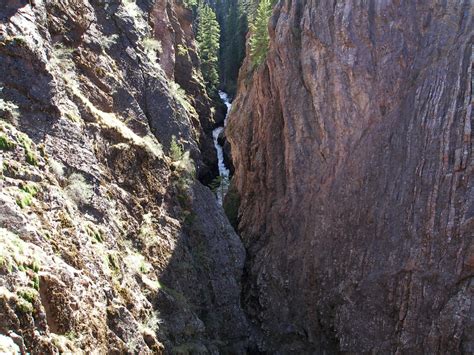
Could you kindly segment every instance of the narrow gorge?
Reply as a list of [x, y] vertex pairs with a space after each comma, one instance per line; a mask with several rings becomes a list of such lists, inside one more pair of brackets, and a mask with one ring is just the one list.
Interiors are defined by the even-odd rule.
[[473, 155], [474, 9], [473, 1], [324, 0], [0, 0], [0, 353], [13, 354], [404, 354], [474, 354], [474, 159]]

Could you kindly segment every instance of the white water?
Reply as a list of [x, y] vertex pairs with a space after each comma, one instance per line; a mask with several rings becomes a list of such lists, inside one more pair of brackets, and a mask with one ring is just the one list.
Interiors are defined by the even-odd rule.
[[213, 131], [213, 139], [215, 148], [217, 153], [218, 163], [218, 169], [220, 178], [219, 185], [216, 189], [215, 193], [216, 193], [218, 204], [222, 205], [224, 197], [228, 189], [230, 170], [225, 166], [223, 147], [219, 144], [218, 139], [219, 135], [224, 131], [224, 128], [227, 124], [227, 117], [229, 113], [231, 108], [231, 104], [228, 96], [225, 92], [219, 91], [219, 95], [220, 97], [227, 107], [227, 113], [224, 122], [224, 126], [217, 127]]
[[224, 122], [224, 128], [227, 124], [227, 119], [228, 115], [230, 112], [232, 105], [228, 96], [228, 94], [222, 91], [219, 91], [219, 96], [226, 106], [227, 108], [227, 113]]

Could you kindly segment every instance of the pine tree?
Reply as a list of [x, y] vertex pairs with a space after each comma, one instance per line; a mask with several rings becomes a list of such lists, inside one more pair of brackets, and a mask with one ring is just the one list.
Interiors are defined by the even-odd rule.
[[272, 4], [271, 0], [261, 0], [258, 6], [257, 11], [255, 17], [250, 26], [250, 29], [252, 34], [250, 40], [250, 56], [254, 64], [258, 66], [263, 62], [266, 57], [269, 45], [268, 21], [272, 11]]
[[247, 30], [246, 15], [242, 11], [242, 7], [239, 3], [239, 0], [230, 0], [227, 10], [224, 17], [224, 21], [221, 25], [221, 50], [220, 65], [221, 83], [225, 88], [226, 91], [232, 95], [235, 94], [236, 85], [239, 69], [245, 55], [245, 39]]
[[204, 4], [198, 8], [198, 25], [197, 38], [202, 71], [207, 86], [209, 90], [216, 90], [219, 82], [218, 65], [219, 42], [220, 36], [220, 28], [213, 10], [209, 6]]

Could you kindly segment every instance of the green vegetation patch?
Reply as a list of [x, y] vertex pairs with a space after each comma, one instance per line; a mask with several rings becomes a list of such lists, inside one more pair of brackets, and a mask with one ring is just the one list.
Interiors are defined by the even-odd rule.
[[27, 183], [29, 184], [24, 184], [19, 188], [23, 191], [29, 194], [34, 197], [35, 196], [36, 196], [39, 190], [38, 186], [37, 185], [32, 183]]
[[23, 312], [24, 313], [33, 313], [34, 309], [34, 304], [38, 296], [38, 291], [32, 288], [23, 288], [17, 291], [18, 301], [16, 305], [19, 311]]
[[9, 150], [13, 150], [15, 148], [16, 144], [4, 134], [2, 133], [0, 133], [0, 150], [5, 150], [5, 151]]
[[21, 208], [23, 209], [24, 208], [31, 205], [33, 201], [33, 197], [31, 194], [23, 192], [21, 192], [19, 197], [16, 200], [17, 205]]
[[[19, 295], [21, 299], [31, 302], [39, 289], [40, 281], [38, 274], [41, 268], [40, 262], [40, 258], [35, 249], [28, 247], [28, 244], [22, 241], [18, 236], [3, 228], [0, 228], [0, 245], [2, 246], [0, 249], [0, 270], [4, 270], [9, 273], [16, 272], [26, 272], [26, 275], [30, 278], [29, 285], [31, 287], [24, 288], [19, 291]], [[29, 306], [23, 302], [18, 306], [23, 309], [28, 312]]]
[[251, 36], [249, 43], [250, 49], [250, 56], [252, 61], [255, 66], [259, 66], [265, 59], [268, 51], [270, 38], [268, 31], [268, 22], [272, 12], [273, 5], [271, 0], [261, 0], [257, 9], [255, 17], [250, 26]]
[[214, 11], [207, 5], [201, 5], [198, 9], [198, 26], [196, 39], [198, 43], [198, 49], [201, 62], [201, 67], [206, 85], [209, 91], [215, 91], [219, 83], [219, 74], [218, 69], [219, 61], [218, 54], [219, 56], [220, 38], [220, 27]]
[[22, 288], [17, 292], [18, 296], [25, 300], [26, 301], [33, 304], [35, 301], [38, 295], [38, 293], [35, 289], [31, 288]]
[[186, 57], [188, 53], [188, 48], [185, 46], [181, 44], [180, 43], [177, 47], [177, 52], [179, 56]]
[[173, 162], [176, 162], [182, 159], [184, 153], [181, 145], [177, 143], [176, 137], [173, 134], [170, 146], [170, 157]]
[[38, 158], [36, 153], [33, 149], [33, 144], [31, 140], [28, 136], [24, 134], [20, 134], [18, 138], [19, 141], [22, 147], [24, 148], [25, 152], [25, 158], [28, 163], [32, 165], [37, 165], [38, 163]]
[[21, 207], [22, 208], [24, 208], [31, 205], [33, 201], [33, 199], [37, 194], [39, 190], [36, 184], [30, 183], [26, 184], [24, 184], [20, 186], [20, 193], [16, 200], [17, 205]]

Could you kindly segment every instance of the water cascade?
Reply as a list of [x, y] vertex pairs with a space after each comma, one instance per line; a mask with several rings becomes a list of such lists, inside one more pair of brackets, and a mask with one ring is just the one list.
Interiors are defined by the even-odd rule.
[[217, 153], [218, 161], [218, 166], [219, 176], [216, 180], [214, 188], [217, 198], [219, 204], [222, 205], [224, 197], [227, 191], [229, 183], [229, 178], [230, 172], [225, 164], [223, 146], [219, 142], [219, 136], [224, 133], [224, 129], [227, 123], [227, 117], [230, 111], [231, 107], [230, 99], [226, 93], [222, 91], [219, 91], [219, 95], [222, 100], [225, 104], [227, 108], [227, 112], [226, 117], [224, 121], [224, 125], [218, 127], [213, 130], [213, 139], [215, 148]]

